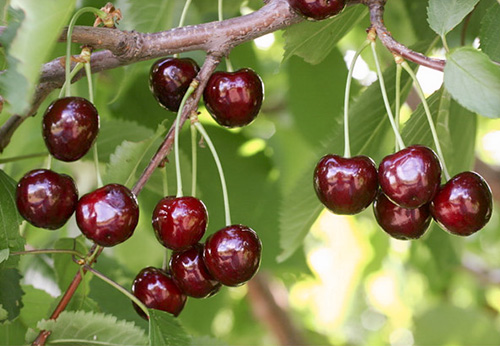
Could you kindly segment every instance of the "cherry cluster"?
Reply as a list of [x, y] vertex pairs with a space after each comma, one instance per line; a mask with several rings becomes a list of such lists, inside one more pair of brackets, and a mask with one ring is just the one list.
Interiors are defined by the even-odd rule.
[[318, 197], [323, 204], [334, 213], [351, 215], [361, 212], [373, 202], [374, 215], [381, 228], [391, 236], [403, 240], [420, 238], [428, 228], [432, 218], [445, 230], [452, 234], [463, 236], [471, 235], [484, 227], [490, 219], [492, 211], [492, 193], [486, 181], [477, 173], [468, 171], [457, 174], [441, 186], [441, 167], [440, 162], [434, 151], [427, 147], [419, 145], [412, 145], [382, 159], [377, 170], [372, 159], [365, 156], [358, 156], [350, 158], [344, 158], [337, 155], [326, 155], [318, 163], [314, 172], [314, 186]]

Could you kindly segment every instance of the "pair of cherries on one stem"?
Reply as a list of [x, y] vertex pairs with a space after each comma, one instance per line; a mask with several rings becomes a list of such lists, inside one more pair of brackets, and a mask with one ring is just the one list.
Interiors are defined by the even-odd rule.
[[[444, 185], [440, 187], [441, 167], [438, 158], [432, 150], [424, 146], [414, 145], [386, 157], [380, 163], [378, 173], [372, 160], [365, 156], [345, 158], [334, 155], [328, 155], [322, 158], [317, 165], [314, 175], [314, 186], [320, 201], [335, 214], [356, 214], [370, 205], [374, 199], [374, 212], [379, 225], [392, 236], [399, 239], [415, 239], [423, 235], [430, 223], [432, 216], [442, 228], [453, 234], [465, 236], [473, 233], [484, 227], [491, 217], [492, 205], [492, 196], [489, 187], [482, 177], [472, 172], [462, 172], [451, 179]], [[377, 191], [380, 184], [381, 192]]]
[[[180, 197], [167, 196], [159, 201], [153, 213], [152, 224], [158, 241], [167, 248], [173, 250], [168, 271], [152, 267], [145, 268], [135, 278], [132, 287], [133, 294], [149, 308], [154, 308], [169, 312], [176, 316], [181, 312], [186, 302], [187, 296], [198, 298], [205, 298], [217, 293], [221, 285], [232, 286], [238, 286], [243, 284], [255, 275], [260, 264], [261, 250], [261, 243], [256, 233], [249, 227], [237, 224], [225, 227], [208, 237], [204, 244], [199, 242], [205, 233], [208, 221], [208, 215], [205, 205], [197, 198], [188, 196]], [[146, 317], [144, 313], [134, 304], [135, 309], [141, 316]]]

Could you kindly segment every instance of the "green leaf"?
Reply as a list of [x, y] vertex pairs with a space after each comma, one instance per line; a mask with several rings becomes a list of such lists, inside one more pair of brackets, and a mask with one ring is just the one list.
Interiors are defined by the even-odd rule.
[[27, 330], [26, 326], [23, 325], [19, 319], [12, 322], [7, 322], [0, 324], [0, 345], [13, 346], [22, 345], [26, 345], [25, 337]]
[[147, 345], [147, 338], [144, 331], [131, 322], [117, 320], [114, 316], [97, 313], [79, 311], [73, 312], [66, 311], [61, 313], [57, 320], [46, 320], [40, 321], [37, 325], [37, 331], [27, 332], [26, 341], [32, 341], [40, 330], [49, 330], [52, 332], [45, 345], [105, 345], [109, 346], [114, 345]]
[[19, 232], [19, 227], [21, 220], [17, 210], [15, 199], [16, 182], [11, 178], [2, 170], [0, 170], [0, 248], [2, 251], [2, 258], [0, 268], [5, 267], [13, 267], [17, 265], [19, 261], [19, 256], [7, 257], [11, 251], [20, 251], [24, 250], [24, 238], [22, 238]]
[[9, 258], [10, 252], [11, 251], [7, 248], [8, 249], [4, 249], [0, 250], [0, 263], [4, 262], [5, 261]]
[[[11, 269], [4, 269], [0, 270], [0, 307], [7, 311], [8, 315], [8, 320], [13, 320], [18, 316], [23, 305], [21, 299], [24, 293], [22, 289], [20, 284], [21, 276], [17, 269], [9, 268]], [[3, 322], [4, 320], [0, 321]]]
[[482, 51], [488, 55], [491, 59], [500, 63], [500, 4], [496, 3], [491, 7], [488, 10], [481, 23], [480, 37], [480, 44]]
[[22, 288], [24, 292], [24, 295], [22, 299], [24, 306], [20, 313], [19, 320], [26, 326], [30, 328], [35, 328], [38, 321], [45, 318], [50, 315], [52, 306], [56, 299], [44, 291], [37, 289], [32, 286], [27, 285], [23, 285]]
[[68, 21], [75, 5], [75, 0], [43, 1], [19, 0], [12, 0], [10, 6], [16, 12], [15, 19], [12, 23], [13, 29], [10, 33], [15, 32], [15, 37], [6, 45], [8, 57], [8, 71], [0, 77], [1, 93], [10, 105], [12, 113], [23, 114], [28, 110], [40, 72], [41, 66], [48, 58], [58, 38], [63, 27]]
[[465, 47], [455, 50], [447, 56], [447, 63], [444, 70], [444, 83], [446, 88], [451, 94], [454, 99], [464, 107], [481, 115], [493, 118], [500, 117], [500, 96], [500, 67], [492, 62], [487, 55], [472, 48]]
[[367, 9], [363, 6], [353, 6], [346, 9], [339, 15], [327, 20], [314, 22], [304, 21], [287, 28], [284, 35], [286, 41], [285, 46], [284, 61], [294, 55], [298, 55], [310, 64], [317, 64], [324, 60], [336, 45], [338, 41], [354, 27], [357, 23], [366, 18], [367, 14]]
[[432, 29], [439, 35], [444, 36], [456, 26], [473, 10], [475, 5], [480, 1], [478, 0], [429, 0], [429, 6], [427, 10], [428, 14], [428, 21]]
[[168, 346], [187, 345], [191, 343], [188, 336], [175, 317], [168, 313], [159, 310], [149, 309], [150, 316], [149, 325], [149, 340], [151, 346]]
[[7, 320], [8, 316], [8, 312], [0, 306], [0, 321], [4, 321]]

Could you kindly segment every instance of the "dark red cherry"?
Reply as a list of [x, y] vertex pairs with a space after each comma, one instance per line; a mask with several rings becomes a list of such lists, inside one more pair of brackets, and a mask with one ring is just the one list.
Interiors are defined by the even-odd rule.
[[205, 205], [198, 198], [186, 196], [177, 198], [173, 196], [167, 196], [160, 200], [153, 211], [152, 223], [157, 238], [160, 243], [166, 247], [173, 250], [181, 250], [189, 247], [197, 243], [201, 239], [205, 232], [208, 221], [208, 215]]
[[47, 109], [43, 117], [42, 127], [43, 137], [50, 153], [57, 159], [68, 162], [77, 160], [86, 154], [92, 145], [99, 131], [99, 118], [97, 110], [91, 102], [81, 97], [66, 97], [54, 101]]
[[380, 192], [374, 202], [373, 206], [374, 214], [378, 223], [384, 231], [394, 238], [404, 240], [418, 239], [423, 235], [428, 228], [432, 218], [431, 217], [429, 209], [429, 203], [415, 209], [409, 209], [403, 208], [395, 204], [391, 201], [381, 192]]
[[63, 174], [59, 174], [53, 171], [44, 169], [37, 169], [27, 173], [22, 177], [17, 186], [16, 193], [16, 200], [17, 208], [22, 217], [34, 226], [49, 229], [56, 229], [62, 227], [74, 212], [78, 201], [78, 193], [77, 188], [73, 180], [70, 176]]
[[433, 217], [442, 228], [453, 234], [463, 236], [467, 236], [472, 234], [483, 228], [491, 218], [492, 210], [492, 194], [489, 185], [481, 176], [474, 172], [462, 172], [455, 176], [439, 189], [431, 204], [430, 210]]
[[305, 17], [312, 20], [322, 20], [336, 15], [342, 11], [345, 6], [345, 0], [288, 0], [289, 4], [296, 12]]
[[380, 162], [378, 174], [380, 186], [385, 195], [396, 204], [402, 207], [411, 209], [419, 207], [430, 202], [439, 188], [441, 176], [441, 166], [439, 160], [434, 152], [426, 146], [414, 145], [387, 156]]
[[247, 125], [253, 121], [259, 112], [262, 104], [264, 88], [261, 78], [252, 70], [248, 68], [244, 68], [234, 72], [215, 72], [210, 78], [204, 91], [204, 101], [207, 108], [217, 123], [223, 126], [230, 127], [239, 127]]
[[[169, 274], [166, 273], [160, 269], [152, 267], [147, 267], [140, 271], [133, 281], [132, 288], [132, 293], [148, 308], [160, 310], [173, 314], [174, 316], [178, 316], [184, 307], [186, 302], [187, 298], [179, 288]], [[135, 304], [132, 305], [141, 317], [147, 319], [147, 317], [143, 311]]]
[[151, 68], [149, 80], [150, 89], [159, 104], [170, 111], [177, 112], [180, 106], [183, 97], [192, 81], [199, 72], [199, 67], [195, 61], [190, 58], [165, 58], [156, 61]]
[[78, 226], [84, 235], [89, 239], [102, 246], [107, 247], [113, 246], [123, 242], [132, 236], [138, 222], [139, 214], [139, 209], [136, 197], [127, 187], [117, 184], [110, 184], [102, 187], [81, 197], [76, 208], [76, 221]]
[[255, 232], [251, 228], [241, 225], [232, 225], [224, 228], [211, 235], [206, 241], [203, 255], [205, 264], [209, 271], [216, 280], [227, 286], [239, 286], [251, 279], [257, 271], [260, 265], [261, 252], [262, 246], [260, 240]]
[[358, 156], [350, 158], [346, 158], [336, 155], [325, 155], [318, 163], [314, 172], [314, 185], [317, 195], [320, 200], [328, 209], [337, 214], [346, 214], [350, 215], [358, 213], [365, 209], [374, 199], [377, 193], [378, 185], [377, 171], [374, 163], [371, 158], [364, 156]]
[[216, 293], [220, 289], [221, 285], [218, 281], [216, 281], [208, 271], [203, 260], [203, 250], [204, 248], [202, 244], [195, 244], [195, 245], [185, 250], [178, 252], [174, 252], [170, 260], [170, 269], [173, 279], [184, 294], [197, 298], [203, 298], [208, 297]]

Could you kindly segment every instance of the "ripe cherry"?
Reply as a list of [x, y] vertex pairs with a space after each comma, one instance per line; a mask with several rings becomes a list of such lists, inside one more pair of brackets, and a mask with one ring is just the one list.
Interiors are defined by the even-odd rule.
[[394, 238], [402, 240], [418, 239], [423, 235], [428, 228], [432, 218], [431, 217], [428, 203], [418, 208], [412, 209], [403, 208], [395, 204], [391, 201], [381, 192], [380, 192], [374, 202], [373, 206], [374, 214], [378, 223], [384, 231]]
[[44, 169], [37, 169], [27, 173], [22, 177], [17, 186], [16, 193], [16, 200], [17, 208], [22, 217], [34, 226], [49, 229], [57, 229], [63, 226], [74, 212], [78, 201], [78, 193], [77, 188], [73, 180], [70, 176], [63, 174], [59, 174], [53, 171]]
[[377, 194], [378, 182], [377, 171], [373, 160], [365, 156], [358, 156], [350, 158], [346, 158], [336, 155], [326, 155], [317, 164], [314, 174], [314, 185], [317, 195], [320, 200], [328, 209], [337, 214], [348, 214], [350, 215], [358, 213], [365, 209], [373, 200]]
[[261, 78], [252, 70], [248, 68], [244, 68], [234, 72], [215, 72], [210, 78], [204, 91], [204, 101], [207, 108], [216, 122], [222, 126], [231, 127], [239, 127], [247, 125], [253, 121], [259, 112], [262, 104], [264, 88]]
[[224, 228], [211, 235], [206, 241], [203, 255], [205, 264], [209, 271], [216, 280], [227, 286], [239, 286], [251, 279], [257, 271], [260, 265], [261, 252], [262, 246], [260, 240], [255, 232], [251, 228], [241, 225], [232, 225]]
[[183, 97], [192, 81], [199, 72], [199, 67], [195, 61], [190, 58], [165, 58], [156, 61], [151, 68], [149, 80], [150, 89], [159, 104], [170, 111], [177, 112], [180, 106]]
[[[178, 316], [184, 307], [186, 302], [187, 298], [175, 283], [171, 276], [160, 269], [152, 267], [148, 267], [141, 270], [135, 278], [132, 285], [132, 293], [148, 308], [160, 310], [173, 314], [174, 316]], [[135, 304], [132, 305], [141, 317], [147, 319], [146, 314]]]
[[311, 20], [322, 20], [336, 15], [342, 11], [345, 6], [345, 0], [288, 0], [289, 4], [296, 12], [305, 17]]
[[439, 160], [434, 152], [426, 146], [414, 145], [387, 156], [380, 162], [378, 174], [380, 186], [385, 195], [396, 204], [402, 207], [411, 209], [419, 207], [430, 202], [439, 188], [441, 175], [441, 168]]
[[474, 172], [463, 172], [456, 175], [441, 187], [431, 203], [430, 210], [433, 217], [442, 228], [453, 234], [463, 236], [467, 236], [472, 234], [483, 228], [491, 218], [492, 210], [492, 194], [490, 188], [487, 183], [481, 176]]
[[173, 250], [181, 250], [189, 247], [197, 243], [201, 239], [205, 232], [208, 221], [208, 215], [205, 205], [197, 198], [188, 196], [182, 197], [167, 196], [160, 200], [153, 211], [152, 223], [157, 238], [160, 243], [166, 247]]
[[136, 197], [132, 193], [129, 189], [122, 185], [116, 184], [110, 184], [102, 187], [81, 197], [77, 204], [76, 213], [76, 221], [78, 226], [84, 235], [89, 239], [102, 246], [107, 247], [113, 246], [123, 242], [132, 236], [138, 222], [139, 214], [139, 209]]
[[211, 296], [220, 290], [221, 284], [217, 281], [216, 281], [208, 271], [203, 260], [203, 250], [204, 248], [202, 244], [195, 244], [195, 245], [183, 251], [173, 253], [170, 262], [170, 269], [173, 278], [178, 286], [186, 295], [197, 298], [203, 298]]
[[47, 109], [43, 117], [42, 127], [43, 137], [50, 153], [56, 158], [63, 161], [74, 161], [79, 159], [87, 153], [97, 136], [99, 129], [99, 118], [97, 110], [91, 102], [81, 97], [66, 97], [54, 101]]

